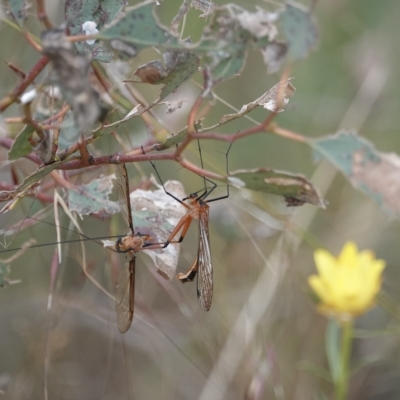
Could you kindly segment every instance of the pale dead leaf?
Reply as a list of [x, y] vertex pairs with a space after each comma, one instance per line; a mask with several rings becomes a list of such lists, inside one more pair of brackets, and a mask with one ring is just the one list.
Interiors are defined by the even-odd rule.
[[289, 102], [289, 98], [295, 93], [295, 87], [289, 82], [294, 78], [289, 78], [288, 80], [280, 82], [274, 86], [260, 97], [254, 101], [250, 103], [243, 105], [241, 109], [238, 113], [234, 114], [228, 114], [223, 116], [220, 121], [220, 125], [234, 119], [238, 118], [246, 114], [254, 109], [259, 106], [263, 106], [264, 108], [274, 112], [282, 112], [285, 105]]
[[[186, 213], [186, 208], [184, 207], [172, 197], [167, 195], [162, 187], [154, 191], [136, 190], [130, 194], [131, 205], [134, 218], [134, 226], [140, 214], [150, 215], [149, 222], [152, 223], [151, 218], [155, 218], [151, 228], [158, 242], [165, 242], [168, 238], [172, 230]], [[143, 250], [143, 252], [151, 257], [160, 275], [167, 279], [172, 280], [176, 273], [180, 249], [179, 244], [170, 244], [167, 248], [158, 250]], [[177, 181], [166, 181], [165, 186], [166, 190], [181, 199], [185, 197], [184, 189], [181, 183]], [[167, 225], [171, 228], [169, 230], [165, 229]]]

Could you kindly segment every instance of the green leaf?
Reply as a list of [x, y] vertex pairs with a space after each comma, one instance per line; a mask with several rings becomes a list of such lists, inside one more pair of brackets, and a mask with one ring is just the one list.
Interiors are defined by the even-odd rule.
[[184, 129], [176, 134], [171, 136], [167, 138], [165, 142], [164, 142], [161, 150], [163, 150], [170, 147], [180, 143], [184, 141], [186, 139], [187, 133], [187, 129]]
[[244, 48], [232, 53], [231, 53], [220, 59], [218, 61], [212, 68], [213, 75], [214, 79], [225, 79], [229, 78], [238, 73], [243, 69], [245, 61], [245, 53]]
[[7, 0], [8, 5], [9, 4], [11, 12], [16, 21], [17, 21], [18, 25], [22, 27], [27, 17], [26, 10], [27, 10], [26, 5], [26, 1], [24, 0]]
[[240, 72], [244, 66], [247, 49], [264, 48], [269, 42], [269, 37], [270, 32], [267, 27], [269, 26], [265, 19], [268, 13], [260, 11], [254, 13], [248, 12], [232, 4], [228, 4], [219, 8], [212, 14], [210, 22], [203, 35], [199, 43], [194, 45], [193, 49], [203, 54], [202, 61], [210, 70], [214, 80], [221, 79], [227, 79]]
[[160, 99], [166, 98], [169, 94], [174, 92], [179, 86], [191, 77], [194, 73], [198, 71], [199, 65], [199, 59], [195, 53], [188, 51], [174, 51], [175, 54], [177, 54], [172, 66], [168, 67], [167, 74], [162, 83], [165, 83], [165, 86], [161, 89]]
[[[125, 0], [67, 0], [65, 4], [65, 17], [68, 22], [69, 20], [69, 31], [71, 35], [79, 35], [84, 33], [82, 29], [82, 24], [87, 21], [94, 21], [97, 25], [97, 29], [99, 30], [107, 24], [111, 23], [121, 12], [125, 4]], [[102, 43], [96, 41], [95, 43], [90, 45], [85, 42], [76, 42], [74, 44], [78, 52], [87, 55], [92, 59], [96, 59], [105, 62], [110, 62], [112, 58], [112, 52]]]
[[108, 26], [97, 35], [99, 39], [110, 41], [111, 47], [127, 54], [132, 57], [136, 56], [140, 50], [154, 46], [158, 47], [179, 48], [184, 47], [179, 44], [177, 39], [170, 34], [166, 28], [162, 26], [156, 19], [153, 12], [154, 5], [153, 1], [133, 7], [127, 8], [124, 16], [114, 23]]
[[314, 21], [309, 11], [304, 9], [304, 6], [293, 2], [287, 5], [281, 15], [281, 24], [283, 33], [289, 45], [289, 54], [292, 59], [296, 60], [305, 58], [311, 50], [316, 46], [318, 39], [317, 29]]
[[199, 64], [199, 59], [196, 54], [187, 50], [167, 50], [163, 55], [165, 66], [158, 60], [149, 62], [149, 63], [138, 68], [134, 73], [134, 77], [138, 79], [138, 82], [153, 84], [165, 84], [161, 91], [159, 100], [163, 99], [176, 90], [179, 86], [193, 75], [198, 70]]
[[75, 211], [81, 216], [86, 215], [105, 212], [108, 214], [113, 214], [119, 211], [120, 207], [119, 203], [109, 200], [108, 196], [112, 192], [113, 184], [113, 180], [115, 179], [115, 175], [111, 175], [92, 180], [89, 184], [78, 186], [79, 192], [72, 190], [68, 190], [68, 201], [70, 210]]
[[27, 194], [27, 192], [31, 189], [33, 185], [46, 176], [55, 169], [61, 165], [68, 161], [68, 159], [56, 162], [39, 169], [24, 179], [24, 181], [14, 190], [9, 193], [8, 200], [20, 197], [22, 197]]
[[242, 188], [283, 196], [288, 206], [297, 206], [306, 203], [312, 204], [320, 207], [324, 207], [324, 202], [310, 181], [300, 175], [296, 175], [269, 169], [256, 169], [252, 170], [241, 170], [230, 174], [226, 182]]
[[8, 160], [15, 160], [25, 156], [31, 153], [33, 149], [31, 142], [31, 138], [34, 133], [34, 128], [30, 125], [25, 125], [21, 132], [17, 136], [13, 143], [11, 148], [8, 153]]
[[327, 326], [325, 342], [326, 348], [326, 352], [330, 369], [333, 382], [337, 382], [339, 378], [340, 374], [340, 334], [341, 330], [336, 320], [330, 319]]
[[372, 143], [350, 131], [340, 131], [337, 134], [314, 140], [309, 140], [309, 143], [315, 151], [315, 156], [317, 160], [323, 157], [337, 168], [347, 177], [354, 187], [362, 191], [370, 197], [387, 213], [400, 218], [400, 182], [399, 178], [400, 170], [400, 157], [394, 153], [384, 153], [377, 151]]

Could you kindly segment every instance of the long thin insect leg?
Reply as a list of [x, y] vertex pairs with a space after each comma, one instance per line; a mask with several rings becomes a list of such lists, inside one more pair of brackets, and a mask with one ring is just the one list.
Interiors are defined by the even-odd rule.
[[193, 219], [191, 215], [187, 214], [188, 215], [183, 216], [181, 220], [178, 224], [174, 229], [167, 240], [164, 244], [163, 248], [167, 247], [169, 243], [175, 243], [171, 241], [180, 230], [181, 230], [181, 235], [178, 241], [176, 242], [180, 243], [183, 241], [186, 234], [190, 226]]
[[[227, 194], [223, 196], [216, 198], [212, 198], [214, 199], [207, 200], [207, 204], [208, 203], [223, 199], [228, 198], [230, 194], [229, 189], [229, 184], [226, 185], [227, 190]], [[233, 144], [233, 141], [228, 148], [228, 149], [225, 155], [226, 159], [226, 170], [227, 176], [229, 172], [228, 163], [228, 155]], [[208, 197], [208, 194], [215, 188], [212, 188], [207, 195]], [[213, 182], [212, 182], [212, 183], [216, 184]], [[203, 199], [204, 200], [205, 196]]]
[[[204, 171], [204, 166], [203, 161], [201, 148], [199, 139], [197, 139], [198, 149], [200, 159], [201, 167]], [[204, 188], [207, 193], [206, 180], [206, 179], [203, 175], [204, 187]], [[197, 128], [196, 131], [197, 133]]]
[[[157, 176], [159, 181], [163, 188], [166, 194], [168, 195], [180, 203], [187, 208], [189, 208], [183, 201], [175, 196], [171, 193], [167, 191], [162, 180], [158, 171], [155, 166], [155, 162], [154, 164], [150, 159], [149, 161], [153, 168]], [[142, 149], [143, 154], [145, 154], [144, 151], [143, 146]]]

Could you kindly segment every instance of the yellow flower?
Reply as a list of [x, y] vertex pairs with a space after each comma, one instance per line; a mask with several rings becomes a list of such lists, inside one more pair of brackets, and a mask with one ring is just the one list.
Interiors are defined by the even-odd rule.
[[374, 300], [381, 287], [381, 277], [385, 264], [385, 260], [375, 259], [374, 253], [368, 250], [358, 252], [357, 245], [353, 242], [347, 242], [344, 246], [338, 258], [336, 258], [330, 253], [321, 249], [317, 249], [314, 253], [314, 259], [319, 275], [313, 275], [309, 277], [309, 283], [311, 287], [320, 300], [318, 309], [322, 314], [335, 317], [342, 321], [346, 321], [364, 313], [374, 305]]

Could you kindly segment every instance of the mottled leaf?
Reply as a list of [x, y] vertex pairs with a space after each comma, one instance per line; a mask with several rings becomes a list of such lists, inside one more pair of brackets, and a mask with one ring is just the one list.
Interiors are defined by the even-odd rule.
[[112, 48], [126, 54], [130, 57], [136, 56], [139, 51], [145, 48], [154, 46], [159, 47], [171, 47], [180, 48], [183, 46], [178, 43], [178, 39], [171, 35], [166, 28], [162, 26], [156, 19], [153, 12], [154, 2], [147, 2], [147, 3], [128, 8], [122, 18], [100, 31], [97, 38], [109, 41]]
[[365, 139], [358, 136], [355, 132], [341, 131], [335, 135], [329, 136], [319, 139], [308, 141], [315, 151], [315, 155], [317, 159], [324, 158], [331, 163], [337, 168], [347, 177], [354, 187], [362, 191], [374, 200], [388, 214], [400, 217], [400, 157], [394, 153], [384, 153], [377, 151], [372, 143]]
[[194, 45], [193, 48], [198, 51], [203, 53], [202, 61], [210, 70], [214, 80], [222, 79], [226, 79], [240, 72], [244, 65], [247, 52], [250, 49], [258, 49], [264, 52], [267, 45], [274, 40], [277, 34], [277, 29], [275, 24], [279, 17], [279, 13], [271, 13], [259, 8], [254, 12], [250, 12], [232, 4], [227, 4], [216, 9], [212, 15], [210, 23], [205, 29], [202, 37], [199, 43]]
[[14, 141], [11, 148], [8, 153], [8, 160], [15, 160], [25, 156], [31, 153], [33, 149], [31, 138], [34, 133], [34, 128], [30, 125], [25, 125], [21, 132], [17, 136]]
[[227, 182], [237, 187], [283, 196], [288, 206], [298, 206], [307, 203], [315, 205], [324, 208], [325, 204], [323, 200], [315, 188], [307, 179], [300, 175], [296, 175], [269, 169], [256, 169], [252, 170], [240, 170], [229, 174]]
[[113, 180], [115, 180], [115, 176], [114, 174], [105, 176], [93, 180], [88, 184], [78, 186], [79, 192], [72, 190], [68, 190], [68, 200], [70, 211], [76, 211], [80, 216], [84, 215], [104, 213], [113, 214], [120, 210], [119, 202], [111, 201], [108, 195], [112, 193], [113, 185]]
[[[80, 35], [84, 34], [82, 27], [83, 23], [87, 21], [92, 21], [96, 23], [98, 31], [101, 29], [107, 24], [111, 23], [121, 12], [127, 3], [126, 0], [66, 0], [65, 7], [65, 17], [68, 22], [69, 20], [69, 31], [71, 35]], [[79, 42], [73, 43], [79, 53], [85, 54], [92, 59], [96, 59], [105, 62], [110, 62], [112, 58], [112, 52], [102, 43], [98, 41], [92, 44], [84, 42]]]
[[310, 51], [312, 49], [316, 46], [318, 39], [318, 35], [316, 26], [311, 14], [308, 10], [304, 9], [304, 6], [300, 4], [292, 2], [292, 3], [287, 4], [280, 18], [283, 33], [289, 46], [289, 54], [292, 59], [302, 59], [306, 57]]
[[134, 75], [137, 79], [133, 81], [152, 84], [165, 84], [161, 91], [160, 100], [163, 99], [173, 92], [184, 82], [188, 79], [198, 70], [199, 64], [199, 59], [194, 53], [187, 50], [167, 50], [163, 55], [165, 66], [159, 61], [152, 61], [146, 65], [139, 67], [134, 73]]
[[161, 89], [160, 99], [166, 98], [169, 94], [174, 92], [179, 86], [191, 77], [194, 73], [198, 71], [199, 65], [199, 59], [195, 53], [184, 50], [177, 50], [173, 51], [169, 51], [167, 57], [164, 57], [167, 67], [167, 75], [162, 82], [166, 85]]
[[165, 142], [163, 143], [162, 150], [170, 147], [180, 143], [184, 141], [187, 135], [187, 129], [185, 129], [180, 132], [167, 138]]
[[22, 27], [25, 20], [26, 20], [27, 16], [27, 12], [26, 0], [8, 0], [6, 1], [9, 5], [10, 9], [12, 15], [15, 19], [17, 21], [18, 25]]

